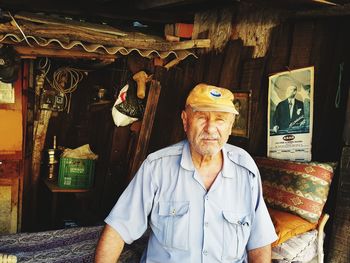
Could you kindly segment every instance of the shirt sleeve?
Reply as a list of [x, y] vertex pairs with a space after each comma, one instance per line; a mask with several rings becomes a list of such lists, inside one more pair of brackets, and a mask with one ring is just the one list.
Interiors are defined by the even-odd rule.
[[144, 232], [146, 231], [148, 223], [148, 215], [152, 208], [153, 201], [155, 190], [155, 188], [152, 183], [152, 175], [149, 161], [146, 159], [143, 163], [133, 179], [123, 193], [105, 220], [105, 222], [116, 230], [127, 244], [131, 244], [135, 240], [141, 237]]
[[253, 202], [255, 202], [255, 214], [252, 223], [251, 234], [247, 245], [247, 249], [250, 250], [268, 245], [274, 242], [277, 238], [273, 224], [262, 195], [262, 187], [261, 183], [260, 174], [258, 174], [254, 177], [253, 196]]

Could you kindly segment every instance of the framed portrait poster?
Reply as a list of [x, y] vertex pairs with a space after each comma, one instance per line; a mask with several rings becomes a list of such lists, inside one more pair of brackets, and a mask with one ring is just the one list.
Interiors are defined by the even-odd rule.
[[314, 67], [307, 67], [273, 74], [269, 78], [268, 118], [267, 142], [268, 142], [267, 156], [272, 158], [299, 161], [311, 161], [311, 155], [312, 132], [313, 126], [313, 104], [314, 82]]
[[251, 91], [236, 91], [238, 92], [233, 92], [234, 96], [234, 98], [233, 102], [236, 109], [239, 113], [240, 114], [235, 116], [235, 120], [233, 125], [231, 135], [236, 136], [248, 138], [249, 136], [249, 125], [250, 121], [251, 103]]

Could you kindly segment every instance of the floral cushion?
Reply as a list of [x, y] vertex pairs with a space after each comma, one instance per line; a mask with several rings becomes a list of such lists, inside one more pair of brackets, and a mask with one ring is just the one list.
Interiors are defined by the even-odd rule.
[[334, 164], [313, 162], [307, 163], [294, 162], [267, 158], [257, 157], [255, 159], [260, 171], [262, 180], [264, 199], [268, 206], [283, 210], [297, 215], [313, 223], [318, 222], [328, 195], [330, 185], [333, 175], [333, 168]]

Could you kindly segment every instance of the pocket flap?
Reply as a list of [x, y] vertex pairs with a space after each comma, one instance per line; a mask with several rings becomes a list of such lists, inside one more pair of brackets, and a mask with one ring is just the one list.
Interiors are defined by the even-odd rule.
[[250, 226], [250, 218], [249, 214], [239, 213], [234, 212], [230, 211], [225, 211], [224, 209], [223, 213], [223, 217], [230, 223], [234, 224], [245, 225]]
[[159, 215], [164, 216], [179, 216], [183, 215], [187, 213], [189, 208], [189, 201], [183, 201], [181, 202], [159, 202]]

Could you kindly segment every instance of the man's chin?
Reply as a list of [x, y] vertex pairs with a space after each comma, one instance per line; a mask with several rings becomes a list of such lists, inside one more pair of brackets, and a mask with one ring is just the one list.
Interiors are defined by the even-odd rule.
[[202, 155], [212, 156], [215, 155], [220, 152], [221, 149], [222, 148], [217, 146], [213, 147], [215, 146], [210, 147], [206, 146], [208, 147], [199, 147], [198, 152]]

